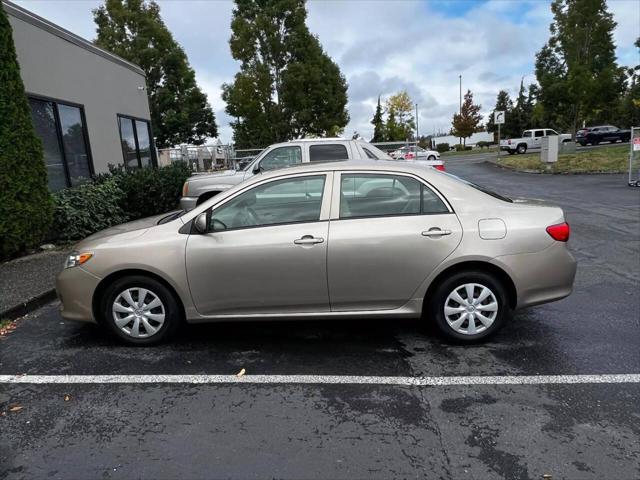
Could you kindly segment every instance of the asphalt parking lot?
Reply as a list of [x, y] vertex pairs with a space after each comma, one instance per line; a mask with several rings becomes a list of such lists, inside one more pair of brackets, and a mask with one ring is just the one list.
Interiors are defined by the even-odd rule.
[[[0, 383], [0, 478], [469, 478], [595, 478], [640, 478], [640, 190], [627, 187], [624, 175], [560, 176], [519, 174], [464, 158], [446, 160], [449, 171], [509, 195], [547, 199], [562, 206], [572, 227], [570, 246], [579, 263], [574, 294], [564, 300], [524, 311], [487, 343], [464, 347], [444, 341], [432, 326], [416, 321], [271, 322], [204, 325], [184, 328], [175, 342], [145, 350], [121, 346], [91, 325], [62, 322], [53, 303], [26, 318], [12, 334], [0, 342], [0, 375], [118, 375], [116, 383], [94, 382]], [[247, 374], [233, 383], [210, 379], [196, 384], [197, 375], [234, 375], [243, 368]], [[505, 379], [539, 376], [540, 381], [511, 384]], [[613, 375], [630, 375], [613, 383], [597, 383]], [[411, 378], [430, 378], [434, 383], [413, 385]], [[283, 375], [275, 378], [252, 381], [254, 375]], [[592, 380], [581, 383], [579, 375], [593, 375]], [[148, 375], [174, 375], [150, 381]], [[352, 383], [339, 383], [347, 375]], [[380, 377], [398, 379], [386, 383]]]

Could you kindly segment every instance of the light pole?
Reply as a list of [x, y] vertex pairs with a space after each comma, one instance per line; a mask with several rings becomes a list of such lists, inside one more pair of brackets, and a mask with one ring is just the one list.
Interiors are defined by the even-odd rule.
[[[462, 85], [461, 78], [462, 80], [462, 76], [460, 73], [459, 78], [459, 114], [461, 118], [462, 110]], [[459, 143], [461, 146], [462, 142], [462, 137], [459, 137]]]
[[418, 109], [418, 105], [416, 102], [415, 106], [416, 112], [416, 121], [415, 119], [416, 125], [416, 142], [419, 142], [419, 128]]

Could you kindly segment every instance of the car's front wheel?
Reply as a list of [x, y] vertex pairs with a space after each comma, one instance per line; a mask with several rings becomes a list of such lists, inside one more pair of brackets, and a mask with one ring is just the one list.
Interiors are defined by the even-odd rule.
[[436, 157], [432, 155], [431, 155], [426, 158], [430, 161], [435, 161], [436, 159]]
[[471, 271], [456, 273], [445, 280], [437, 287], [430, 301], [430, 313], [440, 330], [449, 338], [470, 343], [483, 339], [495, 333], [512, 314], [504, 287], [494, 276], [483, 272], [475, 272]]
[[156, 344], [171, 336], [180, 324], [182, 315], [179, 305], [171, 291], [161, 282], [153, 278], [139, 275], [120, 278], [115, 281], [106, 288], [102, 301], [102, 318], [106, 327], [122, 340], [129, 344], [142, 346]]

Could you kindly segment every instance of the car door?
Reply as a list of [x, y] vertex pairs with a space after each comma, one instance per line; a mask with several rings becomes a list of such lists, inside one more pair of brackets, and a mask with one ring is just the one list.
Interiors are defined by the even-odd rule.
[[399, 308], [412, 298], [414, 293], [427, 277], [458, 245], [462, 237], [462, 226], [446, 201], [438, 193], [416, 177], [405, 173], [360, 172], [335, 172], [334, 181], [327, 262], [331, 311], [379, 310]]
[[329, 208], [332, 173], [314, 173], [293, 175], [264, 182], [246, 189], [207, 212], [208, 233], [189, 235], [186, 251], [186, 264], [189, 286], [196, 309], [203, 315], [279, 314], [329, 311], [326, 265]]
[[535, 130], [534, 132], [533, 143], [533, 147], [536, 148], [541, 148], [542, 139], [545, 135], [545, 131], [543, 130]]

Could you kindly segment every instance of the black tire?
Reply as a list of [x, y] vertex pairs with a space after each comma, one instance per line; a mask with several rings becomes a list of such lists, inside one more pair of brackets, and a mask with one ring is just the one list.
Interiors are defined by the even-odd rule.
[[427, 160], [432, 161], [436, 160], [436, 157], [432, 155], [430, 155], [427, 159]]
[[[182, 322], [183, 318], [183, 312], [172, 291], [161, 282], [153, 278], [142, 275], [133, 275], [117, 279], [106, 288], [101, 301], [101, 324], [126, 344], [138, 346], [148, 346], [157, 344], [171, 337], [176, 331]], [[159, 298], [164, 308], [164, 322], [154, 334], [144, 338], [134, 338], [128, 334], [116, 325], [112, 307], [118, 295], [130, 288], [143, 288], [151, 292]]]
[[[463, 343], [474, 343], [487, 338], [499, 330], [505, 322], [510, 320], [513, 314], [505, 288], [497, 278], [490, 274], [479, 271], [467, 271], [456, 273], [445, 279], [441, 284], [437, 286], [428, 302], [428, 311], [430, 320], [434, 320], [440, 331], [448, 338]], [[446, 319], [444, 309], [447, 298], [456, 288], [469, 283], [475, 283], [489, 288], [494, 295], [498, 304], [498, 309], [492, 324], [479, 333], [473, 335], [456, 331], [449, 324]]]
[[514, 155], [516, 152], [514, 150], [508, 149], [510, 150], [507, 150], [509, 154], [510, 155]]
[[527, 150], [527, 145], [525, 144], [519, 144], [517, 147], [517, 153], [520, 154], [525, 154]]

